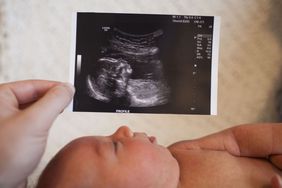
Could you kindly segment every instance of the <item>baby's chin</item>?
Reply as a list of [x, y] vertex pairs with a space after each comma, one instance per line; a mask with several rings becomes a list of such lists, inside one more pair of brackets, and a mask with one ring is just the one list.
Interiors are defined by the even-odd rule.
[[179, 181], [180, 173], [180, 169], [179, 164], [176, 158], [174, 157], [172, 152], [166, 147], [159, 145], [164, 151], [166, 154], [166, 158], [164, 162], [166, 167], [166, 169], [164, 169], [164, 171], [167, 175], [168, 174], [170, 175], [166, 177], [166, 183], [161, 187], [164, 188], [177, 188]]
[[[154, 188], [177, 188], [179, 178], [180, 174], [180, 170], [178, 162], [174, 156], [172, 154], [168, 148], [162, 145], [157, 143], [157, 138], [153, 136], [147, 136], [150, 141], [153, 147], [151, 151], [156, 154], [157, 159], [153, 164], [149, 165], [151, 169], [153, 166], [153, 170], [149, 170], [151, 171], [146, 175], [150, 174], [150, 178], [157, 179], [160, 183], [159, 185], [154, 186]], [[137, 186], [132, 186], [135, 187]]]
[[179, 183], [180, 173], [180, 168], [178, 162], [172, 155], [169, 151], [168, 149], [167, 149], [171, 157], [171, 160], [168, 162], [167, 167], [169, 168], [165, 169], [164, 168], [164, 173], [166, 173], [166, 175], [164, 177], [164, 184], [159, 188], [177, 188]]

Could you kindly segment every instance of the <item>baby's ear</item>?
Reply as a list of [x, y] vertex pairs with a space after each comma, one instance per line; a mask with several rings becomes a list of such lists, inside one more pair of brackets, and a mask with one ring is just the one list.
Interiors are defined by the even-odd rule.
[[271, 182], [272, 188], [282, 188], [282, 180], [280, 176], [279, 175], [275, 175], [271, 180]]

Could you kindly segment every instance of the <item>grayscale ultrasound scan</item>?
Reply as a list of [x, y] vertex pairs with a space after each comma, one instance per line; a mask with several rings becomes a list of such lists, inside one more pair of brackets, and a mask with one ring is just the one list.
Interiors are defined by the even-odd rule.
[[71, 63], [71, 81], [77, 89], [71, 107], [73, 111], [88, 112], [146, 113], [181, 114], [193, 114], [216, 115], [217, 97], [217, 78], [219, 31], [219, 17], [209, 16], [143, 14], [100, 13], [78, 12], [75, 17], [73, 53]]

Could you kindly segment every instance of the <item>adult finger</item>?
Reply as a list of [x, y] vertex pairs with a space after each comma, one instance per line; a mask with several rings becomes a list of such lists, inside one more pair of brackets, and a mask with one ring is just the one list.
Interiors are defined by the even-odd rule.
[[169, 148], [180, 148], [189, 150], [192, 149], [212, 150], [221, 151], [228, 151], [230, 154], [238, 156], [240, 153], [238, 146], [233, 138], [231, 134], [230, 129], [228, 129], [201, 138], [193, 140], [181, 141], [169, 146]]
[[5, 102], [7, 104], [13, 105], [14, 107], [18, 107], [19, 105], [29, 103], [34, 101], [41, 97], [48, 90], [56, 85], [58, 85], [60, 82], [41, 80], [26, 80], [24, 81], [19, 81], [2, 84], [0, 86], [0, 100]]
[[65, 84], [60, 84], [52, 88], [48, 91], [47, 90], [46, 94], [33, 104], [22, 112], [21, 117], [22, 121], [25, 121], [27, 126], [31, 127], [33, 129], [40, 128], [38, 129], [47, 131], [48, 130], [55, 119], [64, 109], [70, 102], [71, 101], [74, 94], [74, 87], [67, 83], [63, 83]]

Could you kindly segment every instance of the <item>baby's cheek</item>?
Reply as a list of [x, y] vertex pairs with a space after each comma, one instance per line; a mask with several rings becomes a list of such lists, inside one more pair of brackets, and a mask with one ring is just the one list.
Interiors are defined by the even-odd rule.
[[159, 147], [155, 145], [149, 144], [151, 145], [142, 145], [138, 147], [136, 147], [136, 153], [135, 151], [136, 156], [135, 156], [138, 162], [138, 166], [146, 171], [144, 173], [150, 174], [150, 172], [155, 173], [156, 173], [156, 171], [164, 166], [169, 165], [165, 163], [172, 161], [173, 159], [171, 155], [168, 151], [163, 148]]
[[132, 165], [128, 168], [126, 169], [128, 170], [126, 174], [129, 175], [127, 178], [129, 180], [128, 185], [132, 185], [128, 187], [141, 188], [156, 188], [155, 184], [157, 183], [160, 173], [158, 173], [159, 169], [159, 167], [155, 164], [153, 159], [149, 157], [145, 157], [147, 158], [139, 159], [137, 164], [130, 164]]
[[136, 153], [136, 158], [139, 158], [139, 160], [144, 160], [145, 158], [147, 162], [154, 162], [159, 161], [159, 159], [163, 157], [163, 156], [167, 154], [167, 151], [164, 151], [166, 150], [156, 145], [149, 143], [144, 143], [140, 142], [142, 143], [136, 143], [136, 144], [131, 147], [133, 147], [132, 149], [134, 153], [135, 155]]
[[[126, 169], [127, 179], [133, 180], [129, 182], [136, 185], [132, 187], [138, 188], [135, 186], [140, 184], [140, 187], [151, 187], [155, 188], [162, 187], [164, 186], [158, 186], [159, 182], [164, 182], [168, 177], [172, 178], [170, 173], [177, 174], [174, 169], [175, 165], [177, 168], [177, 163], [170, 153], [166, 148], [151, 144], [152, 143], [143, 143], [137, 142], [132, 145], [128, 151], [125, 163]], [[163, 185], [167, 183], [161, 184]]]

